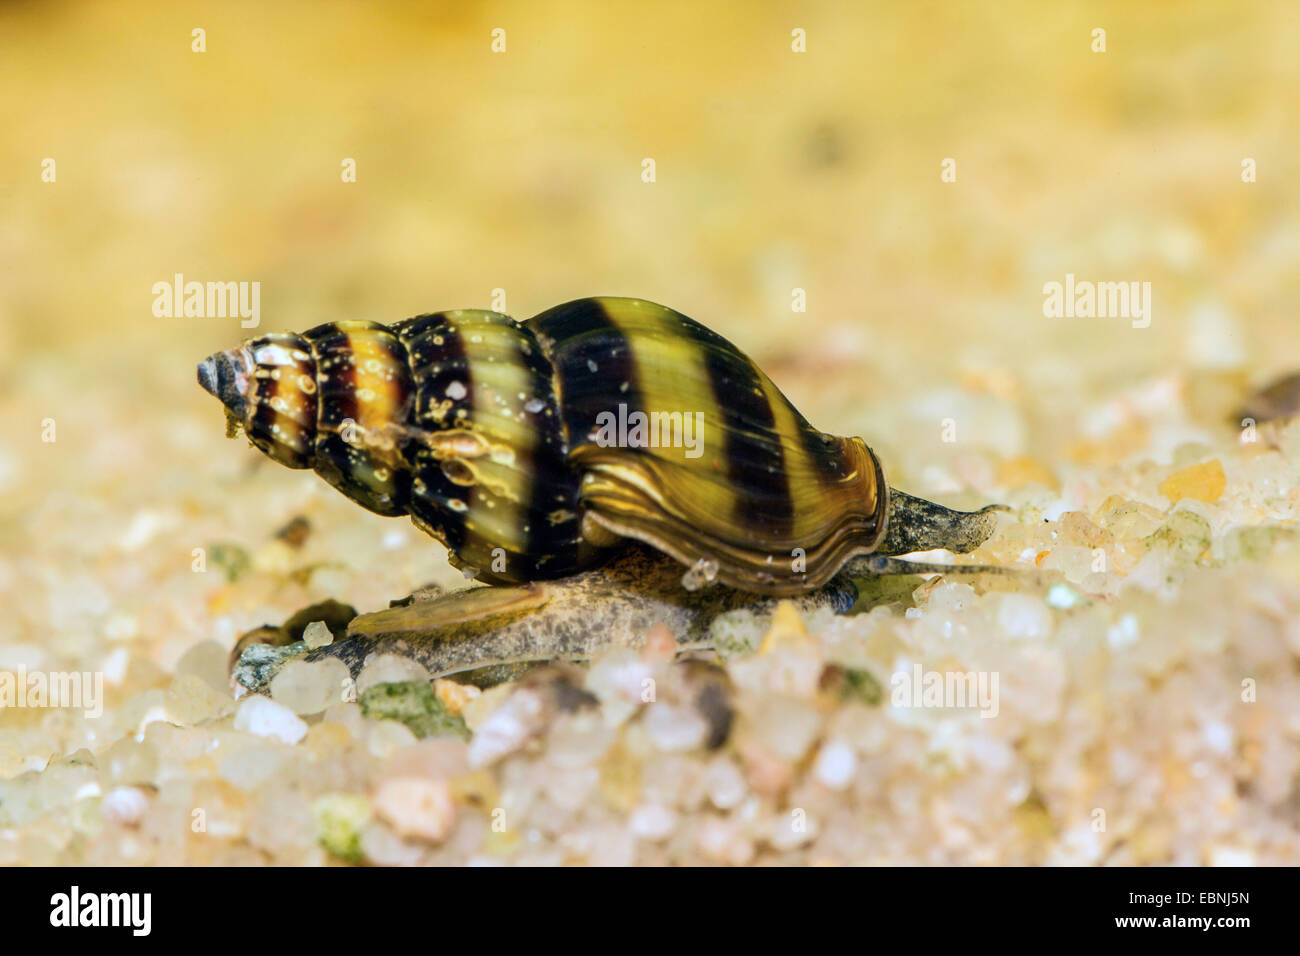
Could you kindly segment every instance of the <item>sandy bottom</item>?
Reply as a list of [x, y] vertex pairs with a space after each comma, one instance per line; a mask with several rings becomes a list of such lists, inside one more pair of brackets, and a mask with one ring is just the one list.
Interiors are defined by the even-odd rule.
[[[0, 582], [16, 633], [0, 645], [5, 670], [28, 678], [26, 705], [0, 709], [0, 862], [129, 864], [790, 863], [1284, 864], [1300, 860], [1300, 808], [1294, 786], [1300, 763], [1300, 552], [1290, 531], [1300, 493], [1300, 423], [1237, 432], [1198, 411], [1236, 393], [1220, 376], [1169, 377], [1143, 382], [1090, 405], [1106, 421], [1059, 462], [967, 451], [922, 480], [976, 488], [959, 501], [1007, 501], [1014, 511], [973, 559], [1019, 570], [1013, 577], [905, 578], [865, 613], [727, 621], [716, 663], [672, 661], [666, 634], [651, 633], [642, 648], [613, 649], [588, 666], [560, 665], [484, 692], [439, 680], [396, 658], [373, 660], [354, 686], [328, 665], [294, 667], [267, 697], [235, 698], [228, 679], [228, 653], [240, 634], [328, 596], [371, 610], [424, 584], [463, 585], [438, 548], [404, 522], [366, 516], [310, 474], [284, 472], [239, 443], [213, 463], [210, 420], [173, 422], [168, 469], [132, 476], [131, 444], [145, 439], [106, 402], [96, 440], [78, 451], [92, 463], [87, 494], [61, 492], [22, 525], [39, 558], [5, 557]], [[40, 706], [33, 679], [81, 671], [102, 676], [103, 697], [89, 708]], [[1016, 400], [972, 391], [956, 418], [1017, 421]], [[93, 483], [135, 482], [131, 509], [110, 505]], [[167, 485], [207, 469], [212, 482]]]

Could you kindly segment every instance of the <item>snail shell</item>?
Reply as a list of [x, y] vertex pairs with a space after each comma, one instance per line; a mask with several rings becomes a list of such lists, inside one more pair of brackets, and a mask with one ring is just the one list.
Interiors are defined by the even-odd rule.
[[523, 323], [491, 311], [459, 310], [419, 316], [388, 326], [366, 321], [335, 321], [299, 334], [272, 333], [206, 359], [199, 367], [199, 383], [223, 402], [256, 447], [288, 468], [311, 468], [357, 503], [382, 515], [410, 514], [416, 525], [447, 545], [455, 563], [496, 584], [562, 577], [597, 564], [624, 538], [640, 539], [709, 579], [743, 590], [778, 595], [807, 592], [826, 583], [850, 557], [874, 551], [887, 533], [890, 493], [878, 460], [861, 439], [830, 436], [813, 428], [759, 368], [727, 340], [675, 310], [634, 298], [587, 298], [555, 307]]

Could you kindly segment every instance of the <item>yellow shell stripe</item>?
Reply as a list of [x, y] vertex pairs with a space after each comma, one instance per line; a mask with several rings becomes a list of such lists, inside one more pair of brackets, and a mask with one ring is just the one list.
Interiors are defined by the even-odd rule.
[[[761, 543], [751, 536], [748, 546], [756, 552], [766, 547], [782, 548], [777, 559], [789, 559], [787, 548], [801, 547], [808, 553], [833, 551], [840, 543], [839, 536], [847, 531], [862, 536], [862, 521], [842, 522], [843, 516], [853, 513], [869, 518], [878, 508], [880, 491], [875, 463], [860, 441], [835, 438], [826, 445], [761, 368], [746, 358], [748, 381], [738, 377], [727, 384], [731, 389], [754, 388], [761, 392], [757, 407], [765, 407], [771, 416], [770, 429], [763, 429], [775, 442], [771, 450], [772, 491], [784, 488], [792, 505], [788, 529], [779, 534], [768, 532]], [[703, 358], [706, 349], [717, 348], [735, 354], [734, 347], [722, 340], [707, 345], [682, 332], [679, 314], [663, 307], [632, 300], [606, 300], [606, 309], [616, 323], [620, 314], [648, 317], [641, 330], [657, 333], [637, 340], [634, 356], [642, 354], [642, 342], [651, 342], [650, 352], [660, 349], [670, 364], [677, 355], [675, 368], [686, 370], [680, 379], [671, 377], [675, 365], [661, 363], [655, 374], [664, 373], [674, 386], [688, 385], [702, 406], [718, 410], [705, 416], [714, 459], [705, 458], [719, 478], [726, 475], [725, 421], [718, 403], [729, 398], [719, 394]], [[732, 505], [745, 490], [728, 485]], [[729, 502], [720, 495], [711, 506], [728, 507]], [[673, 464], [699, 464], [688, 459], [677, 458]], [[734, 395], [737, 404], [753, 396]], [[732, 511], [713, 511], [709, 516], [728, 515]]]
[[[680, 412], [683, 416], [703, 413], [702, 454], [697, 458], [686, 457], [684, 448], [661, 446], [627, 451], [631, 454], [651, 456], [672, 467], [654, 470], [670, 477], [674, 469], [685, 469], [703, 479], [692, 482], [691, 510], [714, 516], [729, 516], [735, 511], [736, 493], [727, 478], [726, 438], [723, 415], [713, 390], [700, 345], [682, 335], [676, 314], [650, 302], [630, 299], [600, 299], [608, 318], [629, 344], [634, 383], [643, 403], [641, 410], [648, 414]], [[662, 504], [674, 503], [674, 494], [647, 488]], [[618, 417], [619, 392], [611, 388], [609, 411]]]
[[[265, 427], [274, 443], [279, 446], [267, 453], [293, 467], [302, 467], [309, 461], [315, 431], [316, 403], [313, 397], [315, 388], [310, 356], [286, 342], [263, 344], [258, 350], [262, 364], [254, 373], [252, 401], [256, 414], [261, 414], [267, 423]], [[266, 407], [258, 412], [257, 405]]]
[[[679, 315], [661, 306], [637, 300], [601, 299], [609, 318], [634, 345], [632, 355], [638, 383], [645, 400], [646, 411], [704, 411], [705, 453], [698, 459], [685, 458], [681, 448], [647, 449], [649, 454], [713, 480], [692, 484], [692, 492], [704, 491], [704, 498], [688, 502], [715, 519], [734, 514], [737, 492], [727, 478], [726, 424], [704, 360], [704, 345], [682, 333]], [[783, 467], [794, 507], [788, 545], [812, 550], [824, 535], [827, 511], [819, 497], [828, 491], [821, 464], [804, 444], [801, 433], [806, 424], [771, 379], [751, 362], [752, 373], [773, 416], [773, 431], [783, 450], [783, 460], [772, 465]], [[839, 483], [860, 495], [863, 488], [863, 475]], [[861, 502], [869, 513], [873, 502]], [[868, 487], [873, 476], [865, 476]]]
[[398, 418], [398, 411], [405, 397], [399, 378], [398, 359], [393, 350], [394, 336], [387, 329], [364, 328], [345, 332], [354, 363], [353, 379], [357, 414], [357, 424], [368, 432], [385, 433]]
[[[860, 440], [821, 435], [810, 427], [765, 373], [758, 375], [773, 414], [775, 431], [781, 443], [786, 480], [792, 504], [791, 548], [801, 548], [806, 556], [807, 569], [814, 579], [820, 578], [822, 568], [835, 568], [850, 554], [868, 551], [884, 533], [884, 485], [878, 462]], [[788, 560], [792, 552], [787, 551], [775, 557]]]
[[[809, 551], [817, 543], [821, 522], [818, 512], [819, 497], [825, 490], [818, 464], [800, 439], [802, 419], [772, 381], [757, 368], [757, 376], [773, 415], [773, 426], [783, 448], [785, 473], [793, 506], [791, 534], [793, 547], [802, 547]], [[779, 557], [788, 558], [788, 554]]]
[[[756, 587], [770, 593], [795, 593], [826, 581], [848, 554], [870, 550], [879, 538], [883, 491], [876, 464], [861, 442], [824, 436], [808, 425], [767, 376], [726, 341], [667, 308], [639, 300], [600, 299], [601, 311], [629, 347], [631, 372], [626, 393], [642, 410], [704, 414], [703, 455], [690, 459], [678, 447], [603, 448], [592, 442], [576, 448], [571, 464], [584, 472], [582, 497], [589, 507], [588, 517], [616, 533], [642, 538], [690, 565], [701, 559], [717, 564], [720, 579], [735, 586]], [[618, 401], [617, 383], [611, 383], [611, 411]], [[807, 561], [794, 561], [800, 548]]]
[[356, 430], [351, 443], [365, 446], [368, 458], [376, 465], [367, 469], [363, 484], [386, 495], [393, 495], [396, 490], [395, 473], [402, 465], [396, 448], [401, 435], [407, 391], [403, 384], [408, 376], [402, 366], [404, 351], [395, 336], [388, 330], [363, 322], [340, 322], [336, 325], [346, 338], [346, 351], [352, 358], [350, 370]]
[[532, 493], [532, 475], [523, 464], [531, 460], [537, 433], [523, 406], [532, 396], [533, 380], [519, 353], [520, 334], [513, 323], [505, 323], [465, 321], [460, 324], [460, 335], [471, 376], [471, 428], [486, 440], [482, 454], [461, 459], [472, 474], [476, 484], [466, 492], [469, 506], [465, 519], [466, 540], [460, 554], [467, 564], [490, 569], [493, 549], [500, 547], [508, 553], [523, 554], [527, 547], [527, 511]]

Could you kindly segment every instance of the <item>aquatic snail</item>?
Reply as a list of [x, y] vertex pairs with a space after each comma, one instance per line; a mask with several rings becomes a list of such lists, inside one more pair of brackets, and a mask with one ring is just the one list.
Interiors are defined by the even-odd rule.
[[599, 566], [629, 540], [642, 542], [682, 565], [682, 584], [691, 588], [715, 581], [735, 590], [769, 596], [803, 595], [823, 587], [850, 561], [861, 556], [898, 555], [941, 548], [963, 553], [976, 549], [994, 529], [993, 507], [961, 513], [889, 488], [878, 458], [860, 438], [831, 436], [814, 429], [756, 365], [725, 338], [672, 309], [636, 298], [575, 299], [522, 322], [492, 311], [458, 310], [422, 315], [390, 325], [354, 320], [327, 323], [300, 334], [272, 333], [207, 358], [198, 367], [198, 383], [223, 402], [230, 420], [266, 455], [290, 468], [311, 468], [354, 501], [381, 515], [409, 515], [417, 526], [445, 544], [455, 565], [488, 584], [512, 584], [559, 579]]

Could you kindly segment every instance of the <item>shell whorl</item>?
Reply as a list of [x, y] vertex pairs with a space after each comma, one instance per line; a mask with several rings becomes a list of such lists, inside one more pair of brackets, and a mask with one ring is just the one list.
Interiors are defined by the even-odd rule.
[[[692, 567], [703, 562], [705, 574], [733, 587], [778, 595], [800, 593], [824, 584], [850, 556], [871, 552], [885, 531], [888, 491], [876, 457], [860, 439], [828, 435], [813, 428], [753, 361], [719, 334], [675, 311], [641, 299], [581, 299], [549, 310], [524, 323], [536, 330], [555, 367], [567, 433], [573, 443], [568, 464], [582, 476], [580, 503], [587, 518], [615, 535], [640, 539]], [[590, 439], [601, 417], [617, 405], [648, 415], [698, 414], [703, 424], [700, 455], [689, 459], [674, 445], [633, 448], [603, 445]]]

